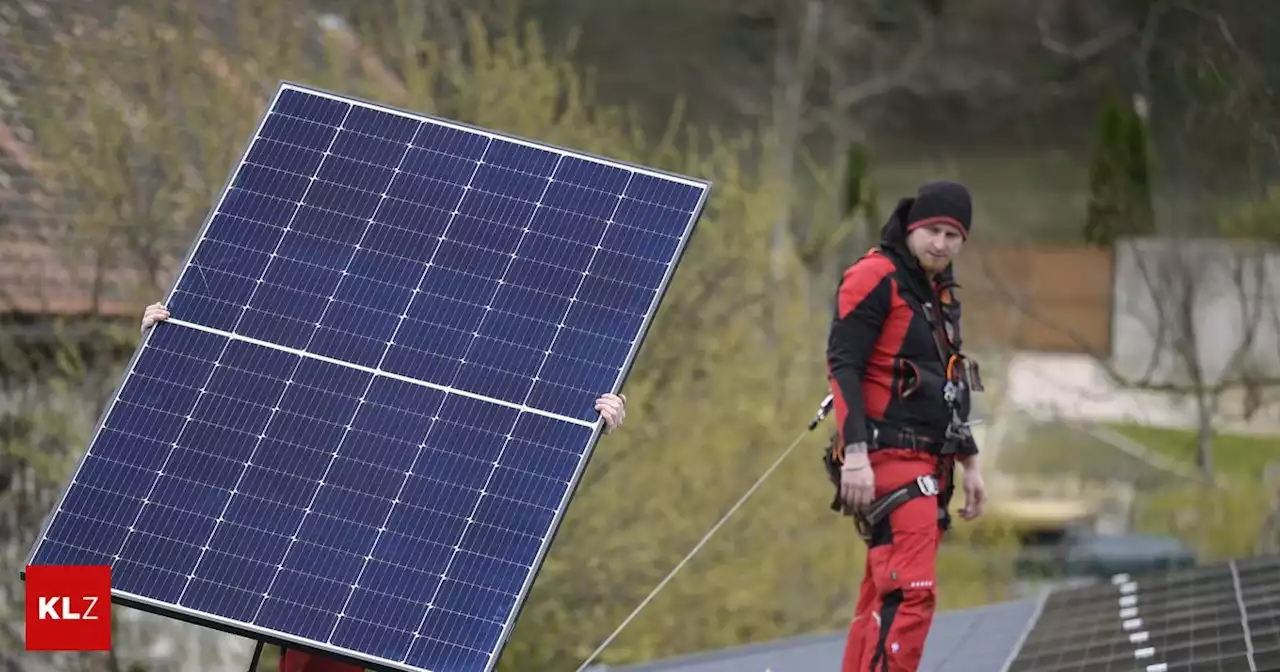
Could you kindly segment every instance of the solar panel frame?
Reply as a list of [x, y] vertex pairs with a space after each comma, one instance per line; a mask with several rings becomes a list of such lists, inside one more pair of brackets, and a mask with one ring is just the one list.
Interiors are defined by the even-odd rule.
[[[286, 80], [280, 80], [206, 215], [163, 299], [167, 305], [176, 293], [199, 248], [248, 159], [251, 150], [283, 94], [291, 90], [404, 117], [426, 124], [463, 131], [493, 140], [501, 140], [565, 156], [571, 156], [699, 188], [700, 193], [660, 282], [634, 335], [634, 339], [609, 392], [617, 394], [623, 388], [702, 217], [713, 185], [710, 181], [535, 140], [411, 110]], [[315, 652], [329, 657], [388, 672], [423, 669], [378, 658], [348, 655], [345, 649], [319, 647], [279, 631], [194, 610], [112, 588], [112, 603], [268, 643]], [[522, 585], [489, 658], [485, 672], [495, 669], [505, 648], [556, 537], [602, 435], [603, 419], [592, 422], [591, 434]], [[89, 451], [103, 429], [128, 380], [157, 330], [152, 328], [142, 338], [97, 419], [91, 435], [49, 513], [43, 521], [19, 577], [26, 580], [25, 566], [33, 564], [55, 518], [90, 455]], [[171, 318], [170, 322], [225, 336], [225, 332]], [[546, 415], [539, 408], [527, 407], [526, 411]], [[229, 340], [245, 339], [234, 334]], [[492, 403], [496, 398], [481, 397]]]

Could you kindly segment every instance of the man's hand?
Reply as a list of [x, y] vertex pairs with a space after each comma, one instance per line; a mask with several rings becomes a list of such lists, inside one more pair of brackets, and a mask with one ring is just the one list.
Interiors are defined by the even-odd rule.
[[875, 480], [873, 471], [870, 465], [865, 442], [846, 445], [841, 472], [840, 495], [846, 514], [865, 511], [874, 499]]
[[605, 423], [605, 434], [609, 434], [623, 423], [626, 412], [626, 399], [625, 395], [604, 394], [596, 401], [595, 408], [601, 415]]
[[962, 518], [967, 521], [976, 519], [982, 514], [984, 505], [986, 500], [985, 487], [982, 476], [975, 457], [961, 464], [964, 470], [962, 478], [962, 487], [965, 494], [965, 503], [959, 512]]
[[150, 327], [159, 322], [166, 320], [170, 315], [165, 306], [159, 303], [155, 303], [147, 306], [144, 312], [141, 323], [141, 331], [145, 333]]

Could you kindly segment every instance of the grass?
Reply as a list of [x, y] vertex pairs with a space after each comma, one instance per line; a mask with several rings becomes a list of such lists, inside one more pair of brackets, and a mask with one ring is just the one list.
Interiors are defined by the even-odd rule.
[[[1265, 437], [1221, 434], [1214, 437], [1212, 456], [1214, 470], [1231, 480], [1260, 481], [1265, 473], [1268, 463], [1280, 462], [1280, 437]], [[1118, 424], [1110, 426], [1116, 431], [1173, 460], [1192, 466], [1197, 464], [1197, 443], [1195, 433], [1187, 430], [1165, 429], [1127, 424]]]
[[[1138, 487], [1159, 487], [1170, 483], [1176, 476], [1121, 451], [1070, 423], [1039, 423], [1028, 429], [1024, 437], [1003, 449], [1000, 459], [1001, 467], [1015, 474], [1047, 475], [1068, 473], [1088, 480], [1122, 480], [1132, 482]], [[1280, 463], [1280, 437], [1219, 434], [1214, 439], [1212, 459], [1215, 472], [1231, 480], [1260, 482], [1269, 462]], [[1157, 428], [1127, 423], [1108, 423], [1106, 427], [1143, 446], [1152, 452], [1195, 470], [1197, 462], [1197, 445], [1195, 432], [1187, 430]]]
[[1011, 474], [1052, 478], [1067, 475], [1089, 482], [1100, 483], [1123, 481], [1140, 488], [1152, 488], [1164, 485], [1177, 478], [1173, 474], [1123, 452], [1072, 424], [1063, 422], [1039, 423], [1029, 428], [1020, 438], [1001, 448], [999, 463], [1002, 470]]
[[1272, 534], [1263, 530], [1263, 520], [1275, 504], [1276, 490], [1265, 483], [1263, 476], [1269, 462], [1280, 461], [1280, 442], [1277, 438], [1222, 434], [1215, 436], [1213, 454], [1215, 473], [1228, 487], [1209, 487], [1196, 477], [1196, 437], [1193, 431], [1155, 428], [1125, 423], [1108, 424], [1106, 428], [1145, 447], [1148, 451], [1186, 468], [1191, 477], [1181, 477], [1166, 469], [1158, 468], [1094, 437], [1078, 427], [1065, 423], [1040, 423], [1029, 428], [1020, 438], [1001, 449], [1000, 466], [1006, 473], [1035, 477], [1056, 475], [1099, 484], [1118, 481], [1132, 482], [1135, 496], [1128, 517], [1132, 532], [1177, 537], [1194, 549], [1202, 561], [1249, 555], [1259, 550], [1260, 534]]

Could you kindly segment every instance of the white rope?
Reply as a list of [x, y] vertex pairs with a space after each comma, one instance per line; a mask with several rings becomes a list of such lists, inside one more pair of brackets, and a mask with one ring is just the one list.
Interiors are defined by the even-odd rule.
[[582, 664], [576, 672], [584, 672], [597, 658], [662, 590], [693, 558], [728, 520], [732, 517], [802, 441], [808, 433], [808, 428], [798, 436], [742, 496], [712, 527], [693, 548], [599, 646]]

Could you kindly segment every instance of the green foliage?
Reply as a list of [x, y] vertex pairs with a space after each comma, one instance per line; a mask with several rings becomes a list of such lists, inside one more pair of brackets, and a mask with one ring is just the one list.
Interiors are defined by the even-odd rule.
[[1083, 236], [1086, 242], [1103, 247], [1111, 246], [1117, 238], [1154, 232], [1155, 227], [1146, 125], [1144, 120], [1113, 91], [1104, 98], [1096, 127], [1089, 177], [1090, 191], [1087, 215]]
[[[398, 0], [395, 20], [369, 22], [357, 36], [332, 28], [318, 32], [296, 0], [240, 1], [235, 43], [219, 42], [179, 8], [158, 16], [123, 12], [111, 22], [112, 36], [68, 41], [44, 63], [51, 89], [32, 99], [32, 116], [42, 116], [35, 147], [48, 160], [70, 207], [71, 232], [62, 245], [89, 251], [108, 249], [116, 262], [137, 265], [168, 236], [188, 241], [278, 79], [290, 79], [524, 136], [710, 179], [715, 183], [712, 198], [625, 389], [630, 404], [626, 428], [601, 442], [504, 654], [501, 670], [572, 669], [612, 630], [795, 436], [825, 390], [821, 346], [826, 320], [809, 317], [801, 300], [765, 305], [769, 295], [803, 297], [808, 278], [798, 258], [789, 260], [778, 287], [769, 286], [772, 219], [782, 186], [769, 170], [774, 143], [767, 133], [729, 137], [688, 129], [676, 104], [668, 129], [657, 138], [645, 134], [628, 110], [602, 105], [570, 60], [572, 44], [550, 48], [537, 27], [509, 20], [496, 26], [470, 16], [461, 52], [424, 39], [426, 20], [408, 0]], [[831, 490], [818, 459], [817, 436], [758, 493], [606, 653], [607, 662], [634, 660], [843, 627], [852, 608], [864, 552], [849, 523], [827, 510]], [[1006, 580], [1002, 562], [991, 562], [961, 522], [945, 553], [958, 559], [940, 570], [946, 605], [957, 606], [984, 601]], [[808, 201], [830, 219], [839, 201], [838, 190], [820, 187]], [[78, 419], [66, 445], [80, 447], [88, 420]], [[153, 275], [150, 291], [169, 285], [170, 262]], [[64, 373], [45, 384], [75, 386], [84, 373]], [[93, 82], [113, 88], [111, 97], [91, 95]], [[771, 344], [761, 336], [766, 325], [780, 336]], [[80, 401], [96, 414], [100, 397]]]
[[1138, 504], [1134, 522], [1135, 531], [1168, 535], [1182, 540], [1193, 548], [1202, 563], [1252, 555], [1259, 551], [1259, 533], [1274, 501], [1269, 489], [1256, 481], [1234, 481], [1228, 489], [1196, 484], [1189, 484], [1146, 493]]
[[[1153, 485], [1140, 490], [1133, 523], [1135, 531], [1173, 536], [1191, 545], [1203, 562], [1251, 555], [1264, 549], [1260, 545], [1259, 531], [1275, 505], [1274, 488], [1263, 480], [1269, 464], [1280, 458], [1280, 448], [1274, 438], [1224, 434], [1213, 437], [1215, 472], [1224, 479], [1222, 485], [1214, 486], [1195, 480], [1168, 481], [1158, 486]], [[1116, 425], [1116, 430], [1164, 456], [1189, 467], [1195, 464], [1198, 454], [1197, 440], [1194, 431], [1146, 427], [1135, 425]]]
[[835, 269], [860, 256], [873, 241], [877, 240], [880, 223], [879, 200], [876, 181], [873, 174], [871, 152], [863, 142], [851, 142], [844, 153], [842, 167], [837, 170], [825, 169], [807, 153], [802, 154], [806, 171], [803, 182], [810, 193], [792, 203], [792, 231], [795, 244], [795, 253], [802, 267], [810, 274], [812, 289], [823, 299], [828, 298]]
[[1273, 245], [1280, 244], [1280, 186], [1273, 186], [1268, 190], [1265, 198], [1247, 204], [1234, 213], [1228, 215], [1221, 220], [1221, 229], [1223, 235], [1247, 240], [1264, 241]]
[[870, 223], [878, 224], [880, 219], [876, 189], [875, 184], [871, 177], [871, 162], [870, 151], [863, 142], [852, 142], [847, 150], [846, 154], [841, 216], [845, 218], [851, 218], [861, 215]]

